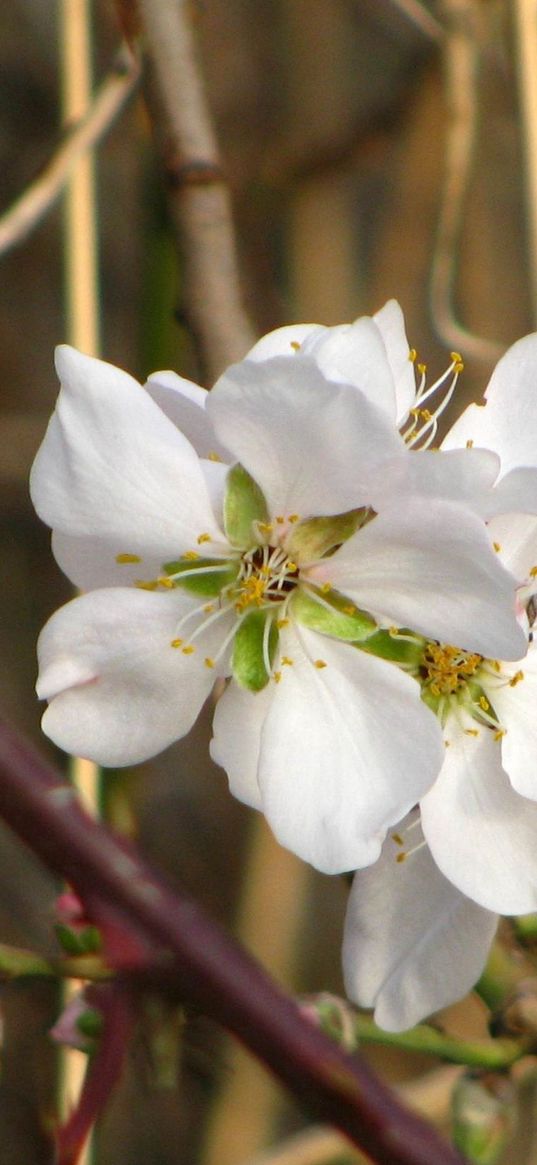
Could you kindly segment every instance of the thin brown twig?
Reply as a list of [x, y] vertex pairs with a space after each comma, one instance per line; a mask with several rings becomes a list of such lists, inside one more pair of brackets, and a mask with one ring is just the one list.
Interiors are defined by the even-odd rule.
[[115, 65], [100, 87], [86, 116], [74, 125], [40, 174], [4, 213], [0, 218], [0, 257], [22, 243], [44, 218], [61, 194], [78, 159], [102, 140], [133, 93], [139, 81], [140, 71], [136, 58], [124, 47], [118, 55]]
[[148, 65], [148, 102], [167, 180], [170, 212], [176, 237], [182, 274], [183, 309], [196, 343], [204, 375], [210, 383], [231, 363], [242, 358], [255, 340], [242, 300], [229, 190], [224, 177], [198, 62], [192, 24], [192, 5], [186, 0], [138, 0], [142, 26], [143, 46]]

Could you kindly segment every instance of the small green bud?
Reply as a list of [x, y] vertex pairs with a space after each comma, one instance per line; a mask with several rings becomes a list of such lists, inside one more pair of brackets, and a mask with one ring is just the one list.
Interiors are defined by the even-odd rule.
[[474, 1165], [495, 1165], [499, 1160], [514, 1129], [515, 1100], [513, 1087], [509, 1079], [503, 1075], [488, 1073], [475, 1074], [466, 1072], [455, 1084], [452, 1099], [453, 1139], [456, 1146]]
[[349, 642], [357, 642], [366, 639], [375, 632], [377, 625], [370, 615], [356, 607], [348, 598], [336, 591], [331, 590], [325, 594], [318, 592], [313, 593], [300, 587], [292, 595], [289, 606], [294, 619], [305, 626], [322, 634]]

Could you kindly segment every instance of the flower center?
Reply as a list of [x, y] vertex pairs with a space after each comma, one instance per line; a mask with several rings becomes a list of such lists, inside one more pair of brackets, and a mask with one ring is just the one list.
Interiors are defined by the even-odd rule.
[[425, 646], [421, 662], [420, 671], [423, 687], [428, 689], [433, 696], [437, 697], [453, 695], [467, 685], [469, 679], [475, 676], [484, 658], [476, 653], [470, 653], [453, 646], [429, 641]]
[[242, 558], [237, 581], [229, 593], [233, 597], [236, 611], [240, 613], [251, 607], [264, 607], [267, 603], [283, 602], [297, 585], [299, 574], [298, 564], [291, 560], [283, 548], [278, 546], [263, 545], [255, 547], [245, 553]]

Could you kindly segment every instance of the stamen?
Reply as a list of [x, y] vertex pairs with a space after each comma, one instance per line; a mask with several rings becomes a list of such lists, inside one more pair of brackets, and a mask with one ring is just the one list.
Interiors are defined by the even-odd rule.
[[263, 631], [262, 652], [263, 659], [266, 675], [270, 676], [271, 672], [270, 649], [270, 634], [273, 622], [272, 616], [268, 615], [265, 620]]
[[142, 560], [140, 556], [136, 554], [124, 553], [115, 555], [115, 559], [116, 563], [120, 564], [133, 564], [140, 563]]
[[314, 666], [319, 669], [323, 669], [323, 668], [327, 667], [327, 663], [323, 660], [322, 659], [318, 659], [314, 661]]

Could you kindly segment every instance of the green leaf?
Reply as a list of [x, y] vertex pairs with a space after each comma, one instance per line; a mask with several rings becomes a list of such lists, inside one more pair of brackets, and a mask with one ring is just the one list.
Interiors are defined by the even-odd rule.
[[[164, 572], [171, 578], [174, 586], [179, 586], [195, 594], [205, 597], [217, 597], [224, 588], [232, 584], [236, 579], [239, 569], [238, 562], [212, 558], [200, 557], [193, 559], [184, 557], [179, 560], [170, 562], [163, 565]], [[182, 578], [184, 573], [187, 577]]]
[[270, 676], [266, 669], [263, 651], [263, 644], [267, 620], [270, 619], [270, 629], [268, 635], [268, 653], [271, 666], [278, 642], [278, 633], [272, 612], [264, 610], [253, 610], [243, 618], [235, 635], [232, 660], [232, 669], [234, 677], [240, 686], [252, 691], [261, 691], [269, 681]]
[[349, 642], [359, 642], [369, 637], [376, 631], [377, 625], [370, 615], [356, 607], [348, 598], [335, 591], [330, 591], [326, 596], [317, 592], [317, 597], [310, 591], [298, 586], [291, 598], [289, 606], [294, 618], [303, 625], [322, 634]]
[[254, 480], [239, 463], [230, 469], [227, 477], [224, 504], [224, 524], [227, 537], [231, 545], [246, 549], [255, 543], [256, 539], [253, 522], [269, 523], [269, 515], [265, 498], [260, 488]]

